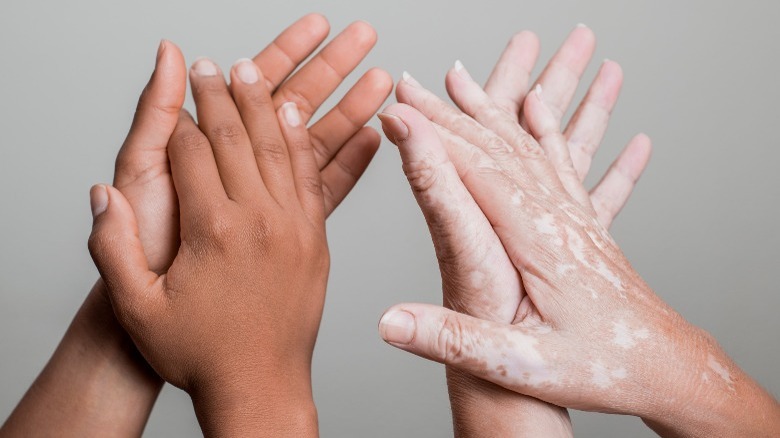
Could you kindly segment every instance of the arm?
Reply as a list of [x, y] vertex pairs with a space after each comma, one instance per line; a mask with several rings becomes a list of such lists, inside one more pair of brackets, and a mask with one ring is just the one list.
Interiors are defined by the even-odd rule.
[[311, 392], [311, 359], [322, 312], [329, 265], [325, 228], [326, 210], [319, 171], [309, 135], [294, 102], [284, 103], [278, 114], [259, 68], [250, 60], [239, 60], [232, 69], [228, 86], [215, 63], [202, 58], [193, 65], [190, 75], [199, 124], [183, 111], [169, 146], [172, 173], [180, 206], [181, 246], [171, 266], [162, 276], [149, 269], [138, 236], [135, 215], [120, 192], [108, 186], [94, 186], [91, 193], [95, 220], [89, 249], [108, 287], [109, 296], [118, 318], [148, 362], [167, 381], [189, 392], [205, 436], [317, 436], [317, 420]]
[[[488, 321], [430, 305], [403, 304], [387, 311], [379, 328], [383, 336], [392, 345], [457, 368], [512, 390], [561, 406], [603, 412], [635, 415], [666, 436], [775, 436], [780, 429], [780, 408], [775, 400], [739, 369], [706, 333], [691, 325], [652, 292], [630, 265], [603, 226], [594, 219], [597, 215], [578, 179], [575, 162], [567, 155], [566, 143], [549, 128], [554, 117], [543, 90], [533, 94], [523, 103], [531, 137], [499, 109], [461, 67], [448, 73], [447, 90], [462, 112], [437, 100], [424, 89], [406, 86], [400, 90], [415, 108], [399, 104], [385, 111], [402, 121], [409, 135], [404, 137], [391, 127], [390, 138], [404, 138], [398, 144], [402, 153], [436, 157], [447, 152], [468, 191], [490, 223], [508, 257], [522, 279], [524, 294], [512, 323]], [[387, 321], [404, 321], [388, 330]], [[561, 168], [547, 160], [560, 160]]]
[[[85, 302], [49, 363], [1, 429], [10, 436], [38, 434], [53, 430], [62, 436], [82, 436], [95, 425], [101, 425], [101, 433], [110, 436], [140, 435], [163, 382], [145, 362], [116, 320], [100, 281]], [[170, 41], [161, 45], [155, 71], [140, 100], [133, 125], [118, 156], [114, 184], [124, 194], [137, 216], [140, 235], [151, 269], [162, 273], [171, 263], [179, 244], [178, 206], [168, 163], [167, 144], [176, 124], [185, 93], [186, 68], [180, 52]], [[373, 29], [363, 23], [352, 24], [286, 81], [295, 68], [319, 46], [328, 34], [328, 22], [321, 16], [312, 13], [295, 22], [253, 59], [266, 73], [266, 84], [274, 93], [275, 106], [280, 106], [288, 96], [302, 107], [302, 119], [305, 123], [371, 49], [376, 38]], [[317, 164], [322, 176], [328, 215], [343, 200], [366, 168], [380, 144], [376, 131], [363, 126], [389, 94], [392, 83], [387, 73], [373, 68], [364, 75], [336, 106], [310, 126], [310, 132], [317, 148]], [[338, 69], [323, 76], [324, 59], [330, 59]]]

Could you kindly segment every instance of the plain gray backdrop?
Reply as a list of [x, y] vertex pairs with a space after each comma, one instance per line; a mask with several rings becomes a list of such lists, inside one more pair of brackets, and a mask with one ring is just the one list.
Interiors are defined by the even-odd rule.
[[[115, 155], [129, 126], [136, 100], [151, 71], [159, 39], [168, 38], [181, 46], [189, 62], [204, 54], [227, 69], [236, 58], [253, 56], [287, 25], [308, 12], [323, 12], [331, 21], [333, 35], [353, 20], [365, 19], [380, 33], [378, 45], [347, 83], [372, 66], [384, 67], [397, 79], [405, 69], [442, 96], [444, 73], [459, 58], [479, 81], [484, 81], [511, 34], [526, 28], [539, 34], [542, 44], [540, 68], [576, 24], [583, 21], [597, 33], [599, 47], [584, 80], [590, 81], [603, 57], [622, 63], [626, 82], [608, 134], [593, 168], [592, 184], [627, 141], [637, 132], [646, 132], [654, 140], [654, 157], [632, 200], [613, 227], [613, 233], [636, 268], [662, 297], [692, 322], [712, 332], [737, 363], [775, 395], [780, 391], [780, 350], [778, 346], [780, 295], [777, 278], [780, 261], [780, 191], [778, 130], [780, 3], [773, 1], [473, 1], [322, 1], [314, 3], [283, 1], [35, 1], [3, 0], [0, 6], [0, 52], [4, 60], [0, 96], [0, 418], [8, 415], [50, 356], [97, 275], [85, 246], [91, 223], [87, 191], [94, 182], [111, 182]], [[401, 301], [440, 302], [440, 281], [432, 245], [424, 222], [401, 171], [397, 151], [386, 139], [373, 163], [352, 194], [328, 221], [333, 265], [324, 317], [314, 358], [314, 380], [322, 437], [444, 437], [452, 434], [443, 368], [385, 345], [377, 336], [376, 321], [386, 307]], [[199, 433], [188, 396], [166, 385], [146, 429], [147, 436], [191, 436]], [[587, 437], [653, 436], [638, 419], [572, 412], [576, 434]]]

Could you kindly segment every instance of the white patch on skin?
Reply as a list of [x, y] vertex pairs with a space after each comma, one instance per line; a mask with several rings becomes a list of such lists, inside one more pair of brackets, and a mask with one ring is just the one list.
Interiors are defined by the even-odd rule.
[[708, 367], [725, 381], [729, 386], [733, 386], [733, 380], [731, 379], [729, 371], [718, 362], [712, 354], [708, 354], [708, 359], [707, 363]]
[[613, 342], [617, 345], [625, 349], [630, 349], [636, 345], [638, 339], [645, 339], [649, 337], [649, 331], [645, 328], [632, 331], [622, 319], [613, 323], [613, 331], [614, 335]]
[[[516, 331], [507, 339], [508, 346], [490, 348], [489, 353], [485, 357], [487, 366], [491, 373], [498, 381], [523, 383], [532, 386], [538, 386], [544, 384], [558, 384], [560, 380], [557, 372], [549, 368], [546, 362], [537, 348], [539, 340], [533, 335]], [[537, 333], [541, 334], [548, 333], [551, 329], [545, 326], [539, 326]]]
[[709, 377], [708, 373], [704, 372], [702, 372], [701, 377], [702, 381], [706, 383], [709, 383]]
[[624, 379], [627, 377], [627, 373], [626, 369], [622, 367], [610, 370], [598, 360], [590, 363], [592, 376], [591, 380], [592, 383], [601, 388], [607, 388], [613, 385], [615, 379]]
[[538, 183], [538, 186], [540, 190], [543, 194], [545, 196], [549, 196], [551, 195], [551, 191], [544, 185], [542, 183]]
[[576, 268], [574, 265], [570, 264], [562, 264], [557, 266], [556, 270], [556, 274], [560, 277], [564, 276], [569, 272], [575, 270]]
[[485, 274], [481, 271], [476, 270], [470, 273], [469, 277], [469, 281], [472, 288], [476, 290], [480, 290], [484, 288], [486, 282], [486, 278]]
[[625, 288], [620, 279], [613, 271], [611, 271], [603, 260], [599, 259], [596, 266], [592, 265], [585, 256], [585, 244], [582, 238], [576, 231], [569, 227], [566, 227], [566, 231], [569, 247], [575, 259], [582, 264], [596, 272], [617, 289], [621, 296], [625, 298]]
[[518, 190], [511, 196], [510, 201], [511, 205], [516, 206], [518, 206], [522, 205], [522, 202], [524, 198], [524, 194], [522, 191]]
[[553, 243], [557, 246], [563, 246], [563, 241], [560, 236], [558, 229], [554, 223], [555, 217], [551, 214], [544, 214], [539, 218], [534, 220], [537, 232], [554, 237]]

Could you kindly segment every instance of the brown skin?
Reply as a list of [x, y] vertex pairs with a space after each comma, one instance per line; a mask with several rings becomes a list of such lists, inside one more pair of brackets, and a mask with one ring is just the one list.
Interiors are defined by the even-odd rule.
[[637, 415], [663, 436], [777, 436], [780, 431], [780, 405], [742, 371], [706, 332], [688, 323], [654, 293], [633, 268], [599, 221], [562, 138], [556, 134], [555, 116], [543, 91], [526, 98], [524, 108], [533, 137], [526, 132], [475, 83], [464, 69], [457, 67], [447, 75], [447, 90], [458, 108], [449, 106], [418, 85], [407, 82], [398, 88], [406, 104], [393, 105], [384, 111], [384, 130], [399, 147], [406, 163], [416, 163], [416, 173], [434, 182], [444, 175], [436, 170], [456, 169], [455, 179], [459, 179], [492, 228], [509, 261], [522, 279], [522, 287], [509, 291], [519, 297], [512, 321], [489, 321], [432, 305], [402, 304], [387, 311], [380, 323], [381, 336], [392, 345], [469, 373], [513, 391], [565, 407], [602, 412]]
[[163, 379], [189, 392], [205, 435], [316, 436], [317, 423], [310, 382], [311, 359], [322, 312], [329, 267], [322, 184], [311, 140], [294, 102], [282, 106], [277, 117], [273, 101], [257, 66], [248, 59], [233, 66], [229, 88], [213, 62], [203, 59], [194, 64], [190, 77], [200, 125], [183, 111], [168, 147], [173, 178], [180, 205], [181, 246], [168, 271], [160, 275], [150, 270], [138, 235], [135, 214], [118, 190], [98, 185], [91, 192], [95, 219], [89, 249], [106, 283], [116, 315], [148, 362]]
[[[137, 436], [141, 434], [163, 382], [144, 360], [115, 318], [100, 280], [88, 296], [46, 367], [0, 430], [0, 436], [91, 436], [99, 432], [100, 436]], [[186, 69], [180, 51], [171, 42], [164, 42], [159, 50], [157, 67], [139, 102], [133, 125], [117, 159], [114, 184], [126, 197], [137, 217], [141, 241], [151, 269], [164, 273], [179, 247], [178, 205], [168, 162], [167, 143], [177, 124], [186, 89]], [[299, 104], [303, 122], [308, 122], [312, 115], [368, 52], [376, 38], [372, 29], [363, 23], [352, 24], [289, 79], [284, 79], [323, 42], [330, 28], [324, 17], [311, 13], [288, 28], [253, 60], [264, 71], [276, 108], [289, 99]], [[330, 214], [352, 188], [369, 163], [379, 145], [379, 137], [373, 129], [362, 127], [390, 93], [392, 82], [384, 71], [373, 69], [364, 75], [339, 103], [309, 128], [322, 180], [326, 213]], [[323, 59], [335, 67], [336, 73], [324, 64]]]

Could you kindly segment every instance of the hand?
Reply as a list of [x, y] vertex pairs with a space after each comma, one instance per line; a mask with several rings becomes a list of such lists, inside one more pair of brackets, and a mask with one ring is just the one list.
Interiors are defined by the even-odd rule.
[[119, 190], [98, 185], [91, 192], [95, 221], [89, 249], [104, 279], [117, 317], [149, 363], [165, 380], [189, 392], [205, 434], [234, 433], [296, 434], [316, 429], [316, 415], [311, 394], [310, 365], [322, 311], [329, 264], [325, 232], [325, 208], [320, 175], [311, 141], [298, 109], [292, 101], [281, 106], [278, 123], [274, 103], [259, 69], [251, 60], [238, 61], [232, 70], [229, 88], [215, 64], [203, 58], [194, 64], [190, 76], [199, 124], [183, 111], [168, 147], [174, 184], [180, 206], [181, 246], [168, 271], [160, 276], [151, 270], [144, 254], [133, 209]]
[[[751, 409], [777, 419], [777, 404], [732, 362], [708, 335], [688, 323], [655, 295], [632, 268], [597, 217], [586, 191], [574, 183], [573, 165], [567, 165], [565, 143], [554, 137], [547, 141], [552, 112], [543, 91], [532, 94], [523, 104], [530, 130], [544, 139], [540, 144], [527, 133], [474, 82], [461, 65], [447, 75], [448, 92], [463, 113], [435, 99], [418, 85], [408, 82], [397, 90], [412, 107], [397, 104], [384, 111], [395, 123], [384, 123], [386, 133], [399, 147], [406, 163], [417, 163], [413, 186], [424, 187], [441, 178], [456, 179], [454, 171], [432, 172], [453, 167], [470, 195], [499, 239], [488, 246], [501, 245], [523, 286], [501, 292], [507, 297], [515, 296], [509, 321], [489, 321], [431, 305], [405, 304], [388, 309], [379, 325], [383, 339], [397, 347], [446, 364], [510, 389], [557, 405], [586, 410], [639, 415], [659, 432], [698, 435], [731, 432], [750, 435], [756, 429], [750, 422], [751, 414], [736, 417], [730, 411], [738, 398]], [[483, 270], [498, 263], [487, 258], [468, 275], [482, 291]], [[478, 245], [482, 236], [472, 233], [469, 244]], [[554, 167], [546, 157], [560, 158]]]
[[[521, 280], [490, 224], [463, 184], [446, 156], [438, 157], [438, 161], [416, 160], [416, 154], [403, 154], [404, 168], [417, 199], [429, 225], [441, 270], [445, 307], [482, 319], [509, 323], [513, 321], [523, 294]], [[595, 39], [591, 29], [579, 26], [568, 37], [536, 82], [554, 102], [547, 104], [556, 110], [547, 112], [537, 105], [522, 111], [530, 86], [530, 77], [539, 49], [538, 39], [531, 32], [521, 32], [512, 38], [488, 80], [484, 91], [515, 123], [532, 124], [538, 130], [533, 134], [545, 144], [557, 142], [579, 154], [581, 166], [575, 181], [580, 188], [589, 168], [590, 158], [603, 138], [622, 83], [622, 73], [618, 64], [608, 61], [604, 63], [567, 129], [561, 133], [561, 117], [571, 102], [580, 78], [594, 51]], [[448, 366], [447, 373], [456, 436], [487, 435], [504, 436], [521, 433], [537, 436], [571, 435], [571, 427], [565, 410], [526, 396], [520, 395]], [[610, 169], [586, 202], [596, 207], [597, 215], [604, 226], [608, 227], [627, 199], [649, 159], [650, 143], [646, 136], [638, 135], [629, 145]], [[446, 119], [437, 115], [436, 110], [443, 102], [422, 88], [408, 75], [397, 87], [398, 102], [413, 102], [427, 116], [441, 121], [443, 129], [455, 129]], [[559, 160], [552, 163], [558, 173], [571, 169], [571, 162]], [[380, 113], [380, 118], [392, 124], [392, 117]], [[580, 147], [588, 144], [587, 152]]]
[[[116, 320], [102, 282], [98, 282], [79, 311], [49, 363], [3, 426], [2, 432], [24, 435], [44, 435], [55, 429], [62, 435], [81, 436], [97, 428], [109, 435], [137, 435], [141, 433], [163, 382], [148, 365]], [[158, 53], [156, 69], [139, 102], [134, 122], [117, 158], [114, 184], [126, 197], [138, 220], [140, 238], [151, 269], [158, 273], [165, 272], [179, 248], [178, 206], [168, 160], [167, 143], [176, 125], [185, 94], [186, 68], [180, 51], [173, 43], [163, 42]], [[253, 60], [265, 72], [267, 85], [274, 93], [275, 107], [290, 99], [300, 105], [302, 121], [307, 123], [314, 112], [368, 53], [376, 40], [376, 34], [368, 25], [359, 22], [349, 26], [291, 77], [286, 78], [323, 42], [330, 28], [324, 17], [310, 13], [285, 30]], [[393, 86], [388, 73], [372, 68], [351, 88], [340, 102], [309, 128], [322, 178], [327, 213], [331, 212], [351, 189], [367, 166], [379, 146], [379, 134], [364, 125], [384, 101]]]

